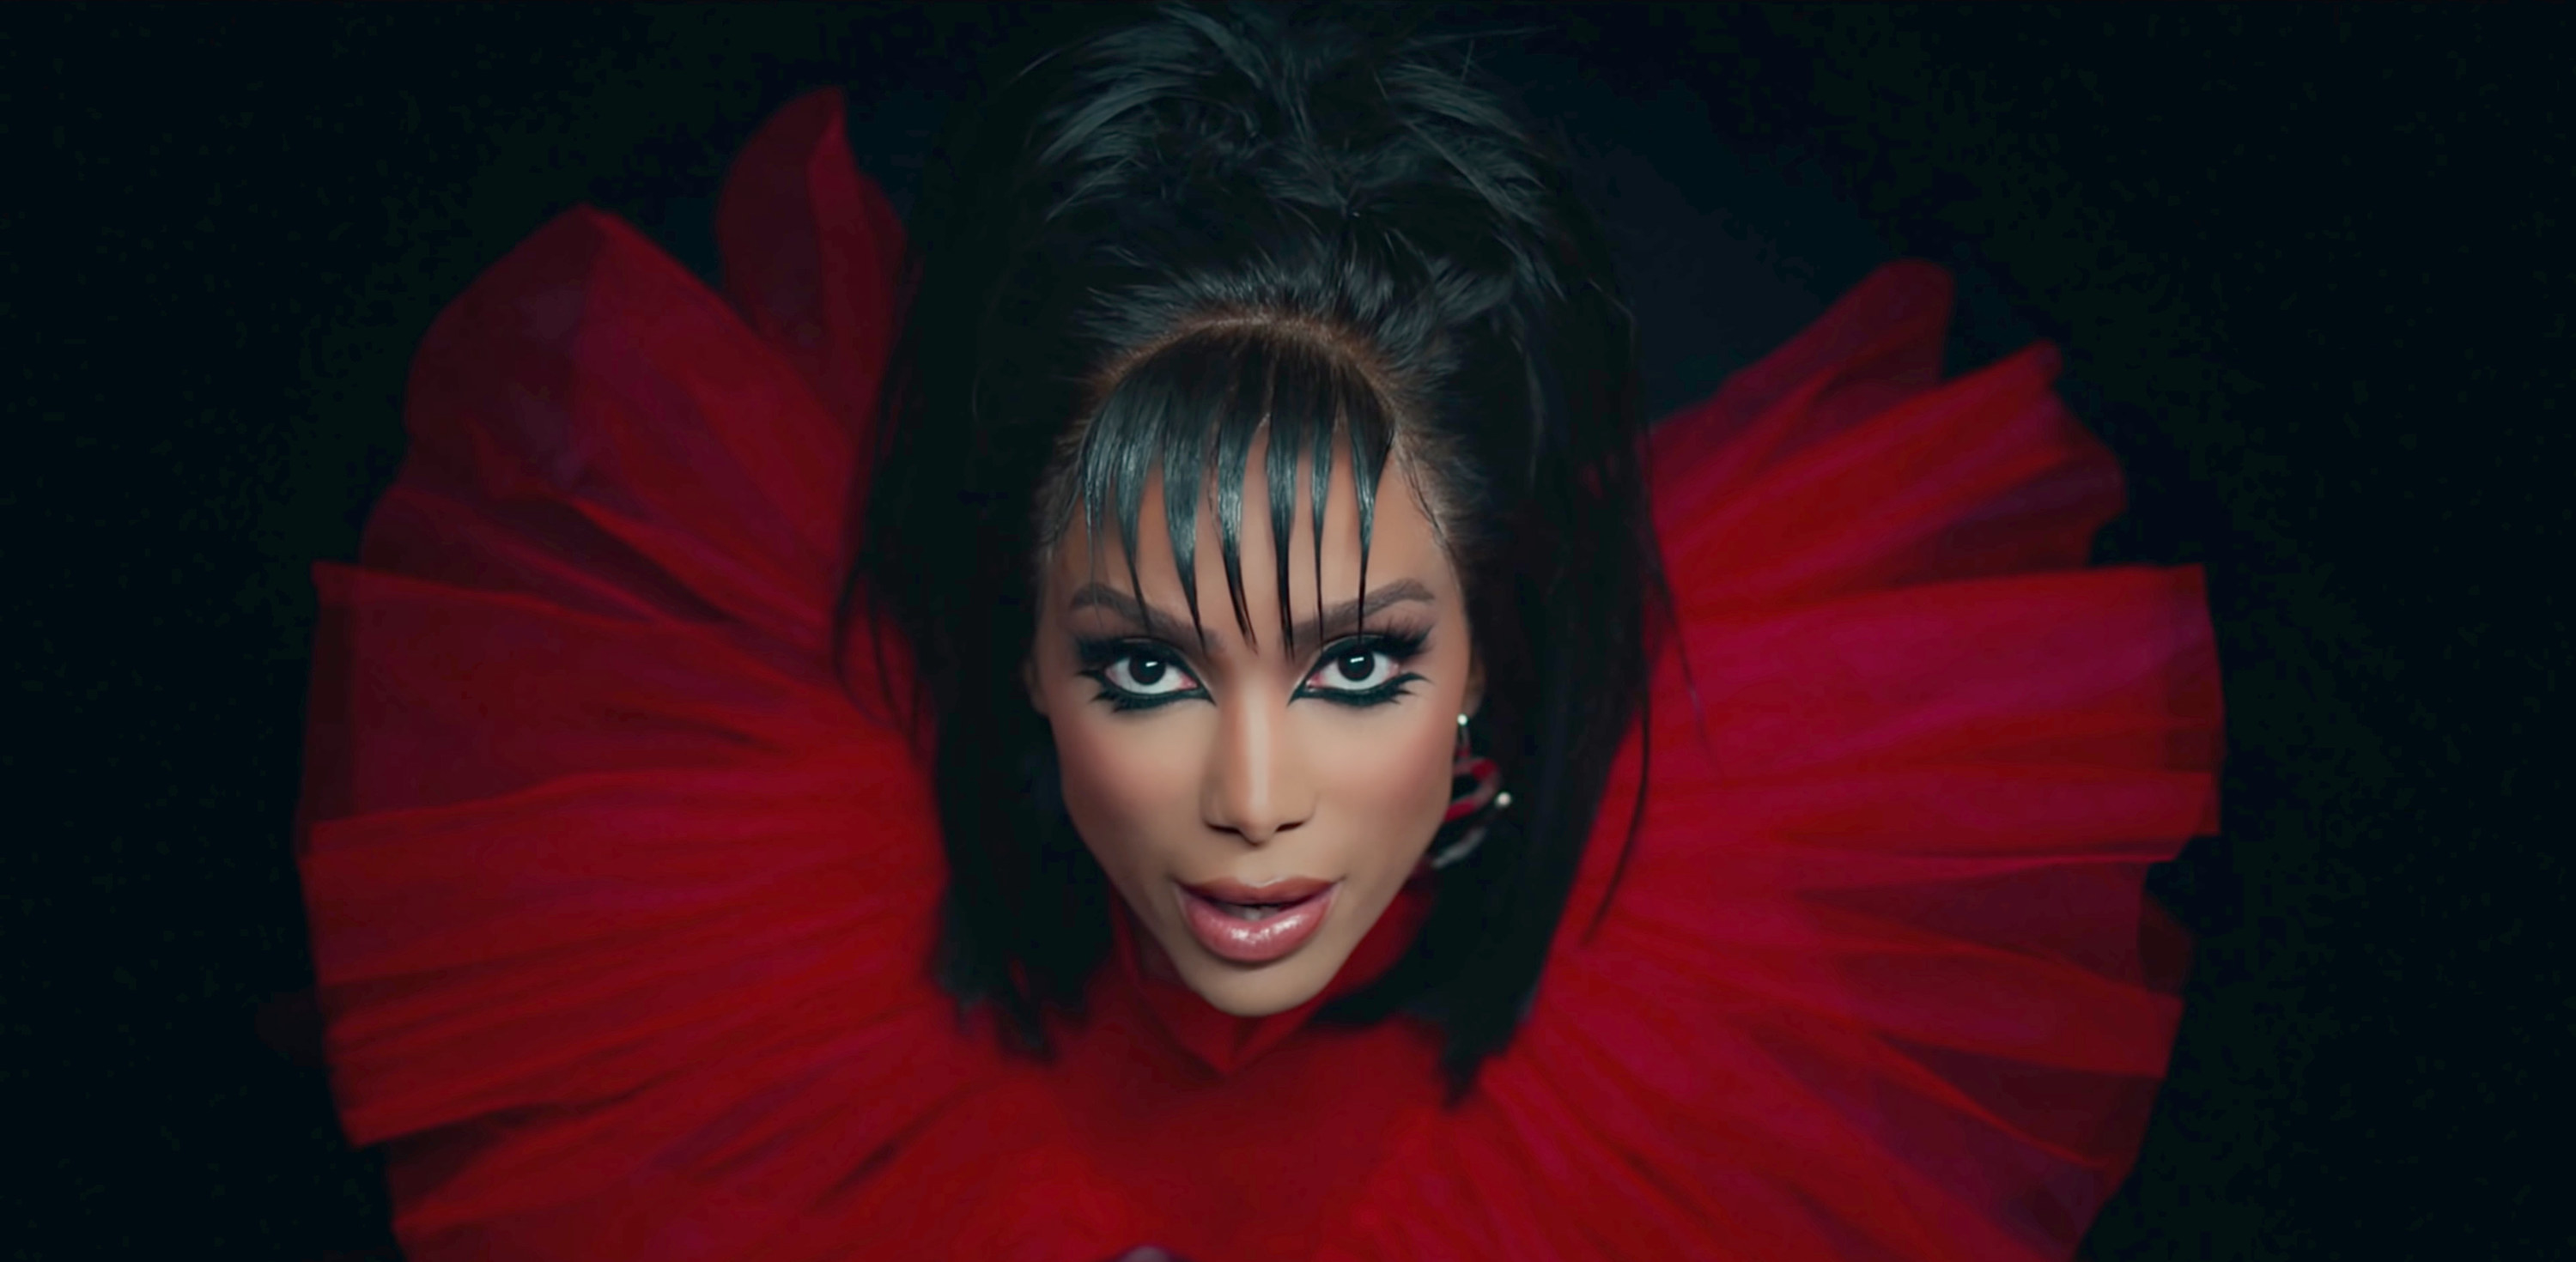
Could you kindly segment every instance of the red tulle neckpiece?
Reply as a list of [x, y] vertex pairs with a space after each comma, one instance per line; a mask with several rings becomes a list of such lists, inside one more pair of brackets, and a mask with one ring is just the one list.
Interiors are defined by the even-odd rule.
[[[2221, 695], [2197, 571], [2084, 568], [2090, 534], [2121, 509], [2118, 469], [2051, 393], [2057, 358], [2044, 346], [1944, 382], [1945, 275], [1919, 263], [1881, 269], [1794, 341], [1655, 433], [1649, 469], [1681, 630], [1659, 667], [1644, 818], [1628, 817], [1640, 763], [1631, 739], [1526, 1027], [1459, 1106], [1444, 1107], [1433, 1032], [1403, 1017], [1364, 1030], [1216, 1017], [1122, 964], [1096, 978], [1091, 1018], [1047, 1065], [1009, 1056], [927, 979], [943, 870], [926, 773], [906, 740], [851, 703], [829, 652], [874, 389], [890, 340], [900, 226], [846, 156], [835, 92], [784, 109], [738, 160], [718, 213], [728, 292], [715, 295], [623, 223], [585, 208], [561, 216], [496, 265], [436, 323], [411, 377], [408, 461], [372, 517], [358, 565], [325, 565], [300, 845], [336, 1099], [355, 1142], [389, 1145], [398, 1232], [411, 1259], [946, 1259], [1094, 1262], [1152, 1243], [1192, 1259], [1932, 1259], [2063, 1262], [2133, 1159], [2175, 1028], [2180, 937], [2141, 895], [2144, 870], [2214, 826]], [[1344, 982], [1399, 955], [1430, 892], [1389, 915]]]

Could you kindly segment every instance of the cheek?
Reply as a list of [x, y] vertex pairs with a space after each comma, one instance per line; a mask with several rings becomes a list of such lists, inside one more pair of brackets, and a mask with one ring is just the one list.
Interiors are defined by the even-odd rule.
[[1367, 818], [1405, 825], [1405, 841], [1426, 844], [1448, 800], [1455, 720], [1443, 714], [1427, 720], [1411, 718], [1385, 740], [1343, 739], [1318, 742], [1331, 753], [1334, 796]]
[[1101, 715], [1079, 712], [1053, 723], [1064, 800], [1078, 831], [1108, 867], [1113, 859], [1152, 844], [1153, 838], [1195, 818], [1195, 799], [1184, 749], [1170, 748], [1165, 733], [1152, 730], [1156, 725], [1104, 722]]

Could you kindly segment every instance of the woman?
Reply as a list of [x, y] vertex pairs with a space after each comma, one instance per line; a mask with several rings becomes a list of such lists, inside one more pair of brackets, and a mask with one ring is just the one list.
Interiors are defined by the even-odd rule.
[[406, 469], [376, 511], [358, 568], [325, 567], [302, 856], [339, 1101], [354, 1140], [390, 1143], [398, 1228], [412, 1257], [1104, 1258], [1150, 1243], [1192, 1258], [2065, 1257], [2132, 1157], [2173, 1028], [2172, 976], [2139, 876], [2213, 821], [2216, 676], [2195, 572], [2080, 570], [2091, 531], [2118, 510], [2117, 469], [2055, 404], [2044, 347], [1945, 386], [1937, 369], [1947, 285], [1931, 268], [1892, 266], [1710, 402], [1640, 436], [1626, 323], [1595, 234], [1554, 161], [1469, 73], [1467, 52], [1252, 11], [1181, 10], [1108, 32], [1031, 68], [988, 108], [919, 212], [922, 257], [897, 320], [900, 229], [842, 152], [835, 95], [789, 106], [741, 157], [718, 211], [728, 294], [715, 298], [620, 223], [576, 210], [502, 260], [433, 329], [414, 372]]

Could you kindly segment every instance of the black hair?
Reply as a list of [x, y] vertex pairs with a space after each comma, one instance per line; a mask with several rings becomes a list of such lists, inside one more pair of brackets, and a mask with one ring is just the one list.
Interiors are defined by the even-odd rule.
[[[1063, 813], [1050, 735], [1019, 679], [1034, 634], [1037, 557], [1074, 521], [1133, 540], [1144, 484], [1210, 485], [1236, 622], [1249, 634], [1237, 551], [1247, 453], [1265, 424], [1272, 513], [1290, 514], [1299, 460], [1326, 471], [1337, 445], [1352, 458], [1365, 542], [1379, 469], [1398, 468], [1420, 494], [1463, 583], [1486, 690], [1473, 729], [1516, 799], [1468, 859], [1444, 871], [1432, 916], [1410, 953], [1384, 976], [1328, 1007], [1324, 1019], [1366, 1023], [1405, 1009], [1441, 1023], [1453, 1093], [1510, 1038], [1537, 984], [1618, 752], [1645, 699], [1650, 611], [1666, 608], [1642, 485], [1634, 335], [1603, 240], [1559, 156], [1475, 70], [1472, 40], [1428, 35], [1395, 5], [1343, 13], [1264, 6], [1167, 6], [1092, 32], [1025, 66], [955, 129], [912, 214], [914, 257], [847, 609], [854, 620], [900, 632], [918, 690], [900, 699], [930, 750], [950, 871], [936, 971], [961, 1002], [996, 1004], [1009, 1031], [1042, 1054], [1047, 1009], [1078, 1010], [1085, 982], [1106, 955], [1113, 893]], [[1194, 495], [1170, 493], [1171, 539], [1195, 621]], [[1309, 489], [1320, 522], [1325, 478]]]

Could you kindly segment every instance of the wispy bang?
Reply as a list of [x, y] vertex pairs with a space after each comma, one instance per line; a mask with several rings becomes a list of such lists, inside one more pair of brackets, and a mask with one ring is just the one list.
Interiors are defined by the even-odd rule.
[[[1383, 393], [1342, 349], [1321, 339], [1271, 326], [1227, 323], [1194, 331], [1148, 353], [1119, 374], [1086, 427], [1069, 473], [1085, 530], [1096, 539], [1105, 517], [1128, 560], [1131, 593], [1142, 599], [1136, 558], [1143, 494], [1159, 474], [1165, 487], [1201, 487], [1201, 494], [1164, 493], [1166, 526], [1193, 629], [1204, 639], [1196, 577], [1197, 511], [1203, 499], [1214, 504], [1218, 541], [1237, 628], [1255, 639], [1243, 587], [1240, 545], [1250, 453], [1266, 427], [1265, 470], [1283, 642], [1294, 648], [1290, 614], [1290, 545], [1300, 464], [1308, 471], [1308, 512], [1320, 540], [1337, 440], [1351, 452], [1361, 545], [1360, 590], [1365, 591], [1376, 486], [1393, 441], [1393, 420]], [[1323, 605], [1321, 548], [1314, 566], [1316, 604]]]

